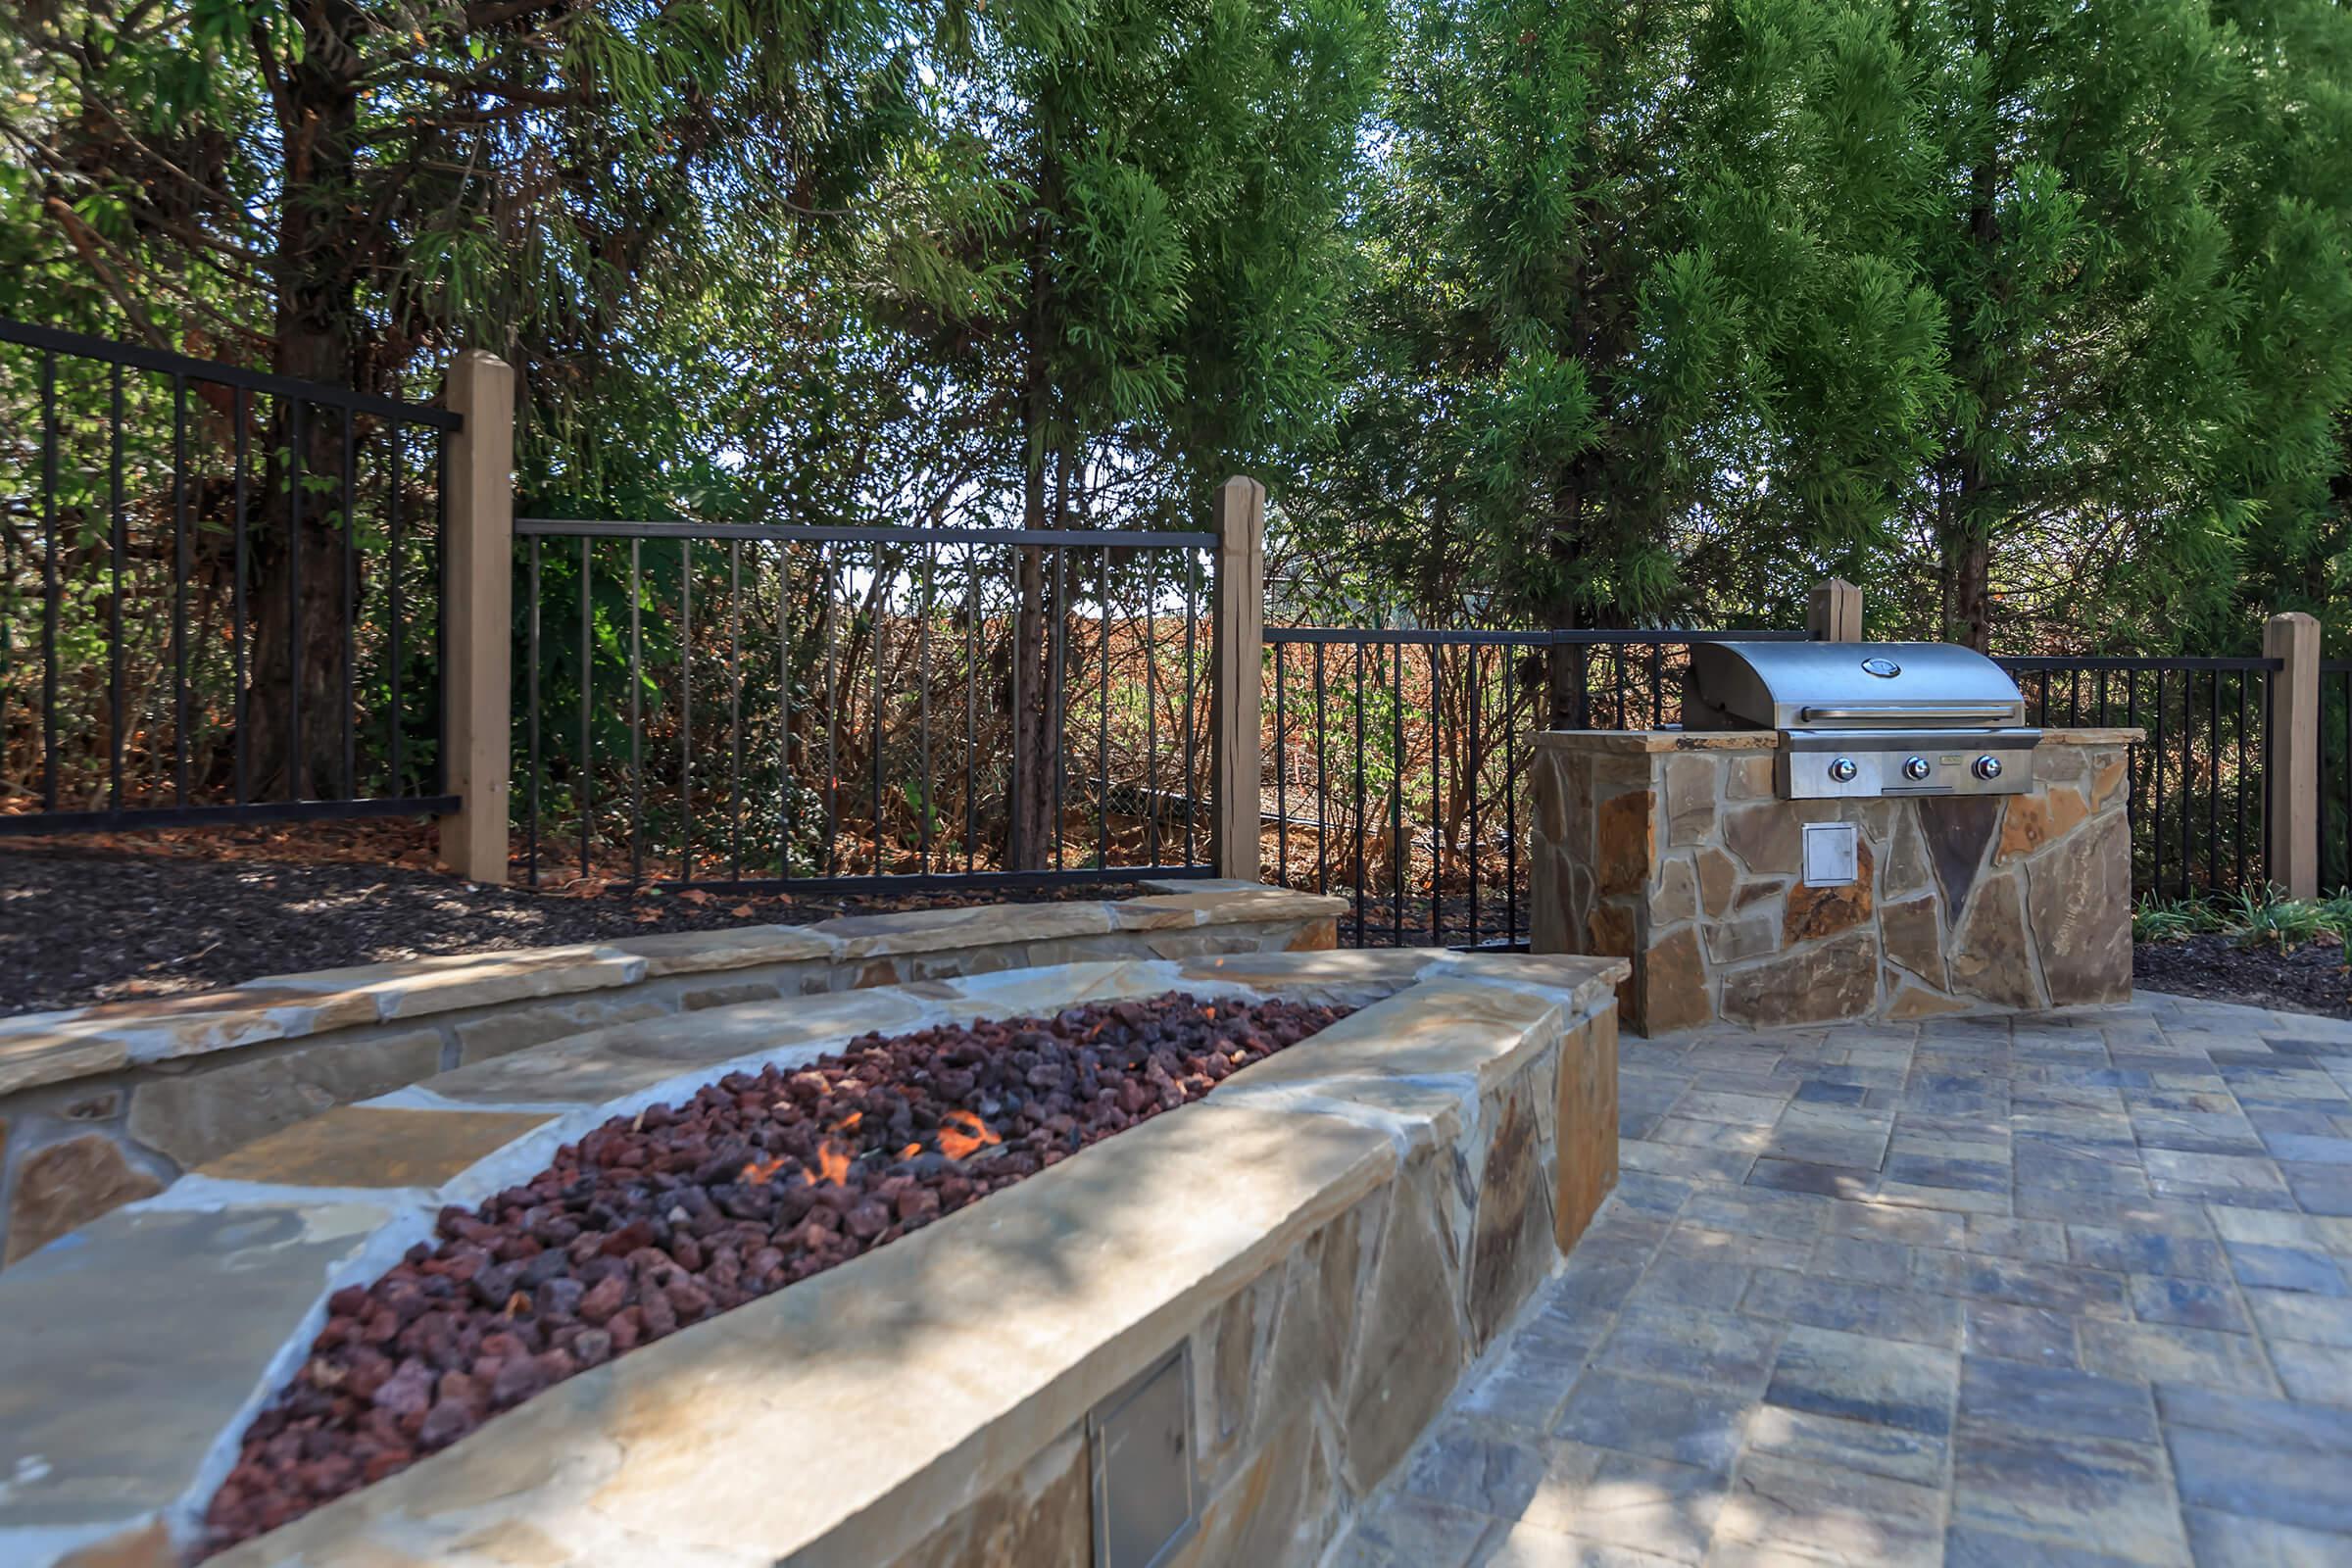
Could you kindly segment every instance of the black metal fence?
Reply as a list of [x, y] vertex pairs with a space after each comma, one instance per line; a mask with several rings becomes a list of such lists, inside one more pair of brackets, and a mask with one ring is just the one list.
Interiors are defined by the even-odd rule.
[[1527, 886], [1519, 840], [1531, 738], [1553, 710], [1549, 660], [1570, 661], [1564, 691], [1569, 715], [1592, 729], [1646, 728], [1681, 722], [1681, 678], [1691, 643], [1738, 639], [1804, 640], [1805, 632], [1683, 630], [1435, 631], [1268, 627], [1266, 814], [1274, 825], [1268, 880], [1349, 899], [1342, 936], [1354, 945], [1517, 946], [1527, 940]]
[[2317, 794], [2319, 868], [2322, 892], [2332, 894], [2352, 889], [2352, 661], [2323, 661], [2321, 666], [2319, 788]]
[[[1268, 628], [1268, 880], [1349, 899], [1342, 935], [1355, 945], [1515, 946], [1527, 938], [1527, 887], [1519, 844], [1531, 736], [1552, 708], [1547, 662], [1554, 648], [1570, 651], [1569, 705], [1587, 729], [1653, 728], [1681, 722], [1680, 685], [1690, 643], [1738, 639], [1803, 639], [1804, 632], [1650, 630], [1481, 632]], [[2019, 681], [2033, 725], [2145, 728], [2147, 740], [2132, 749], [2130, 809], [2134, 891], [2172, 897], [2258, 889], [2269, 880], [2264, 803], [2271, 675], [2279, 662], [2266, 659], [2024, 658], [1999, 661]], [[2323, 822], [2340, 877], [2352, 879], [2352, 662], [2331, 666], [2334, 810], [2323, 800]]]
[[442, 785], [440, 623], [444, 442], [460, 421], [446, 410], [0, 319], [0, 834], [430, 811], [454, 808]]
[[921, 891], [1209, 874], [1208, 533], [639, 523], [520, 519], [515, 791], [527, 878], [534, 886], [579, 878], [748, 890]]
[[2132, 750], [2130, 812], [2134, 894], [2162, 897], [2224, 896], [2263, 889], [2271, 879], [2264, 800], [2270, 745], [2271, 676], [2282, 665], [2274, 658], [2002, 658], [2028, 701], [2028, 721], [2041, 726], [2141, 727], [2147, 738]]

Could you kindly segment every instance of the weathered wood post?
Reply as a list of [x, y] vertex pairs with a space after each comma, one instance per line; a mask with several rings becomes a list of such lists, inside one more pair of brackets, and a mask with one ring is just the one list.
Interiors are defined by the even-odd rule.
[[458, 356], [446, 378], [445, 403], [465, 422], [449, 439], [444, 621], [446, 790], [461, 797], [460, 808], [440, 818], [440, 856], [460, 874], [474, 882], [502, 884], [508, 880], [511, 744], [511, 699], [514, 375], [511, 366], [484, 351], [468, 350]]
[[1862, 640], [1863, 595], [1857, 586], [1840, 578], [1831, 578], [1816, 585], [1811, 591], [1808, 610], [1808, 631], [1814, 641], [1853, 642]]
[[1233, 477], [1220, 486], [1216, 501], [1217, 554], [1212, 602], [1211, 746], [1214, 805], [1212, 843], [1219, 876], [1255, 882], [1261, 876], [1262, 744], [1261, 723], [1264, 595], [1263, 547], [1265, 489], [1254, 478]]
[[2269, 879], [2295, 899], [2317, 898], [2320, 889], [2318, 802], [2321, 720], [2320, 669], [2321, 633], [2318, 621], [2306, 612], [2273, 614], [2264, 625], [2264, 657], [2282, 661], [2274, 680], [2265, 784]]

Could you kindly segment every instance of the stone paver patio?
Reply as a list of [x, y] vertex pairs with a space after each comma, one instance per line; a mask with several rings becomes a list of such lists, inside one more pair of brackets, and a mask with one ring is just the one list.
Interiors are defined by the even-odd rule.
[[1350, 1568], [1864, 1562], [1875, 1568], [2092, 1568], [2121, 1563], [2277, 1568], [2352, 1564], [2352, 1024], [2141, 993], [2132, 1004], [2007, 1019], [1969, 1018], [1623, 1042], [1621, 1185], [1572, 1258], [1482, 1364], [1332, 1559]]

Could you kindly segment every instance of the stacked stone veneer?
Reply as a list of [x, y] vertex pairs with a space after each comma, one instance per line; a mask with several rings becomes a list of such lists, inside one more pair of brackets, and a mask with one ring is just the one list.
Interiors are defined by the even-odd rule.
[[1617, 1176], [1615, 984], [1622, 961], [1401, 951], [1108, 961], [735, 1005], [538, 1046], [285, 1129], [0, 1276], [0, 1563], [162, 1568], [183, 1547], [250, 1415], [306, 1354], [332, 1290], [376, 1276], [450, 1203], [477, 1204], [608, 1117], [677, 1099], [725, 1072], [803, 1062], [856, 1035], [1166, 992], [1345, 1002], [1361, 1010], [1182, 1105], [880, 1250], [568, 1380], [405, 1471], [215, 1559], [220, 1567], [717, 1563], [1081, 1568], [1092, 1560], [1087, 1413], [1179, 1346], [1191, 1356], [1197, 1531], [1174, 1562], [1197, 1568], [1315, 1562], [1592, 1218]]
[[[2050, 730], [2036, 755], [2034, 787], [2024, 795], [1794, 802], [1776, 799], [1774, 733], [1557, 732], [1539, 735], [1533, 765], [1532, 943], [1535, 952], [1617, 955], [1633, 959], [1619, 1002], [1627, 1027], [1651, 1035], [1721, 1020], [1761, 1026], [2124, 1000], [2131, 986], [2128, 752], [2136, 730]], [[1805, 888], [1800, 879], [1801, 825], [1832, 820], [1859, 824], [1860, 879], [1845, 888]]]
[[1135, 900], [979, 906], [848, 917], [808, 927], [762, 925], [644, 937], [600, 944], [456, 956], [263, 979], [220, 992], [0, 1019], [0, 1268], [123, 1203], [158, 1193], [182, 1174], [281, 1127], [455, 1068], [595, 1029], [733, 1004], [1087, 959], [1178, 958], [1210, 954], [1333, 947], [1341, 901], [1242, 884], [1190, 882]]

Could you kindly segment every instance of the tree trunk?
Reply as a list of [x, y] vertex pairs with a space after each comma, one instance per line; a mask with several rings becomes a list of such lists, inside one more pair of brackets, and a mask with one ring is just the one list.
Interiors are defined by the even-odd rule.
[[[1999, 180], [1997, 133], [1989, 131], [1971, 171], [1969, 233], [1978, 266], [1978, 290], [1953, 322], [1955, 364], [1977, 399], [1976, 416], [1960, 453], [1954, 505], [1943, 518], [1938, 553], [1944, 579], [1945, 638], [1987, 654], [1990, 650], [1992, 630], [1989, 574], [1992, 511], [1998, 504], [1985, 464], [1998, 414], [1990, 348], [1975, 328], [1977, 310], [1991, 296], [2000, 237], [1996, 206]], [[1980, 5], [1974, 17], [1975, 51], [1989, 64], [1995, 60], [1994, 23], [1989, 7]], [[1988, 123], [1997, 121], [1999, 94], [1996, 88], [1985, 105]]]
[[[361, 781], [346, 777], [343, 733], [355, 720], [345, 700], [343, 606], [346, 590], [340, 479], [347, 462], [340, 411], [280, 401], [267, 434], [269, 491], [253, 537], [253, 650], [246, 718], [254, 794], [292, 799], [358, 793]], [[304, 380], [348, 387], [356, 374], [360, 327], [355, 302], [365, 241], [347, 196], [354, 186], [358, 101], [354, 78], [362, 14], [346, 5], [313, 3], [297, 12], [305, 46], [284, 68], [282, 178], [289, 195], [279, 210], [274, 371]], [[288, 494], [293, 474], [283, 454], [299, 466], [300, 489]]]
[[[1552, 576], [1557, 585], [1542, 607], [1544, 627], [1559, 631], [1577, 629], [1581, 621], [1579, 598], [1571, 583], [1574, 565], [1583, 553], [1582, 520], [1584, 500], [1580, 489], [1569, 494], [1561, 515], [1546, 544], [1552, 559]], [[1549, 729], [1582, 729], [1588, 725], [1587, 680], [1591, 648], [1581, 644], [1554, 644], [1546, 650], [1544, 726]]]

